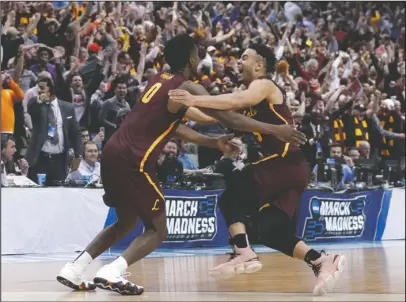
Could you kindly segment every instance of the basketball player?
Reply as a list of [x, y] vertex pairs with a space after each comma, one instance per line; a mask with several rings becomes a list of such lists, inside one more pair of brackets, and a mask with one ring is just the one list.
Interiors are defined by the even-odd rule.
[[[164, 196], [156, 178], [156, 165], [160, 152], [170, 138], [176, 136], [184, 140], [214, 148], [218, 148], [223, 151], [229, 153], [234, 151], [233, 145], [229, 142], [230, 136], [224, 136], [213, 138], [199, 134], [180, 123], [185, 116], [199, 122], [209, 122], [214, 120], [197, 110], [169, 100], [168, 92], [172, 89], [179, 88], [186, 89], [194, 93], [194, 84], [189, 80], [196, 75], [197, 67], [199, 62], [198, 51], [193, 39], [187, 35], [181, 35], [169, 40], [164, 51], [165, 58], [171, 69], [171, 73], [165, 72], [156, 75], [150, 82], [141, 98], [103, 149], [101, 164], [101, 176], [105, 190], [104, 201], [107, 206], [114, 207], [118, 217], [116, 222], [103, 230], [73, 262], [65, 265], [57, 277], [58, 282], [77, 290], [90, 290], [96, 287], [117, 292], [124, 295], [139, 295], [144, 291], [143, 287], [135, 284], [124, 278], [127, 267], [145, 257], [158, 247], [167, 238], [167, 231]], [[215, 118], [229, 127], [233, 127], [243, 131], [257, 131], [266, 134], [276, 133], [280, 139], [299, 144], [306, 142], [303, 134], [286, 125], [271, 125], [255, 121], [240, 114], [232, 112], [219, 111]], [[127, 249], [113, 262], [104, 266], [97, 272], [93, 283], [85, 280], [82, 276], [90, 262], [104, 252], [136, 226], [137, 218], [141, 218], [145, 226], [145, 232], [133, 241]]]
[[[317, 295], [331, 290], [344, 265], [344, 256], [332, 255], [316, 251], [307, 246], [304, 242], [295, 237], [295, 224], [293, 218], [296, 206], [309, 181], [309, 170], [303, 154], [298, 146], [278, 140], [275, 136], [254, 133], [261, 147], [262, 159], [247, 166], [242, 177], [244, 181], [227, 188], [220, 199], [220, 208], [228, 226], [235, 252], [229, 261], [212, 269], [211, 274], [216, 275], [220, 274], [233, 275], [237, 273], [251, 273], [259, 270], [263, 267], [254, 251], [250, 247], [243, 222], [245, 207], [253, 199], [258, 199], [256, 220], [260, 239], [264, 245], [282, 252], [289, 256], [306, 261], [312, 268], [318, 279], [314, 291]], [[293, 124], [292, 115], [287, 105], [285, 92], [266, 76], [273, 70], [275, 63], [275, 58], [271, 49], [263, 45], [254, 45], [243, 53], [238, 63], [241, 83], [248, 87], [245, 91], [215, 96], [203, 95], [195, 96], [184, 90], [178, 90], [170, 91], [170, 100], [182, 104], [199, 108], [205, 113], [211, 114], [205, 108], [210, 108], [220, 110], [243, 110], [245, 114], [256, 120], [266, 123], [277, 124]]]

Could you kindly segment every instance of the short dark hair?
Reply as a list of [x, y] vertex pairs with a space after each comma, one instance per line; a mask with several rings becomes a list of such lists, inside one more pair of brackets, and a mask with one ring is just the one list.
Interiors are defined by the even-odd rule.
[[9, 141], [11, 141], [15, 142], [14, 136], [12, 134], [6, 133], [2, 133], [1, 136], [1, 150], [5, 149], [6, 148]]
[[249, 48], [254, 50], [260, 56], [265, 59], [266, 65], [266, 72], [269, 73], [273, 72], [274, 68], [275, 68], [276, 60], [274, 53], [271, 48], [263, 44], [256, 43], [258, 44], [252, 44]]
[[56, 96], [56, 92], [54, 84], [52, 79], [50, 78], [45, 78], [41, 79], [37, 82], [39, 83], [43, 82], [47, 83], [48, 88], [49, 86], [50, 91], [50, 95], [55, 96]]
[[119, 52], [118, 57], [118, 61], [123, 60], [121, 59], [125, 59], [125, 58], [128, 54], [128, 53], [124, 51], [120, 51], [122, 52]]
[[166, 61], [170, 67], [171, 72], [178, 72], [185, 68], [189, 60], [192, 51], [196, 46], [195, 42], [193, 38], [186, 34], [182, 34], [174, 37], [166, 43], [164, 51], [164, 56]]
[[342, 144], [338, 143], [333, 143], [329, 145], [329, 147], [330, 149], [336, 147], [340, 147], [343, 151], [344, 147]]
[[94, 145], [98, 148], [97, 144], [94, 142], [90, 140], [86, 141], [83, 145], [83, 152], [84, 152], [87, 145]]
[[82, 75], [78, 72], [74, 72], [71, 76], [71, 80], [72, 79], [77, 76], [81, 77], [82, 79]]
[[127, 86], [128, 75], [121, 75], [119, 76], [112, 81], [111, 89], [115, 90], [119, 84], [125, 84]]

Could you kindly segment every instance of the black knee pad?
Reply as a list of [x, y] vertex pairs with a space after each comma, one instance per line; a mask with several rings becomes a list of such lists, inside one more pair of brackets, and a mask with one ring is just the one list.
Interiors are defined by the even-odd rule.
[[227, 187], [221, 196], [219, 200], [219, 207], [222, 214], [228, 226], [235, 223], [239, 222], [244, 223], [246, 216], [250, 216], [257, 213], [257, 199], [252, 188], [251, 184], [250, 177], [246, 171], [237, 171], [235, 176], [227, 183]]
[[275, 206], [272, 205], [261, 210], [258, 214], [257, 224], [259, 238], [261, 243], [266, 246], [279, 251], [289, 256], [293, 257], [293, 251], [296, 245], [300, 240], [295, 235], [295, 224], [285, 212]]
[[238, 222], [243, 222], [244, 218], [243, 210], [242, 210], [240, 202], [237, 195], [232, 189], [227, 188], [220, 197], [219, 202], [219, 207], [223, 217], [228, 227], [229, 226]]

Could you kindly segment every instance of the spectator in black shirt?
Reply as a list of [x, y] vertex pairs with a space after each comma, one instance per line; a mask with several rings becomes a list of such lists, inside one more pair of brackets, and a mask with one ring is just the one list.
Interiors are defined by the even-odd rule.
[[9, 60], [15, 56], [18, 52], [20, 45], [24, 44], [24, 38], [20, 37], [18, 32], [16, 28], [12, 27], [10, 27], [6, 32], [6, 34], [1, 35], [1, 45], [3, 49], [3, 55], [2, 59], [1, 70], [6, 70], [8, 65]]
[[129, 106], [125, 99], [127, 92], [127, 85], [124, 78], [117, 78], [113, 84], [115, 93], [114, 97], [105, 101], [101, 107], [100, 116], [100, 122], [103, 127], [105, 127], [105, 138], [104, 143], [106, 143], [108, 139], [112, 136], [117, 129], [117, 114], [120, 109], [125, 108], [129, 108]]
[[[78, 72], [81, 76], [83, 81], [83, 86], [88, 86], [92, 78], [99, 77], [102, 75], [102, 70], [100, 66], [101, 64], [100, 58], [97, 55], [100, 50], [100, 46], [94, 43], [93, 43], [89, 45], [88, 46], [88, 57], [86, 61], [79, 67]], [[89, 93], [93, 94], [94, 92], [90, 91]]]

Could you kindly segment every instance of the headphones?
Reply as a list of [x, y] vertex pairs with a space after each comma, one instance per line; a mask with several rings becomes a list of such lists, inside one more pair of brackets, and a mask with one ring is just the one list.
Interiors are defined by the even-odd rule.
[[84, 143], [83, 142], [82, 154], [82, 158], [85, 158], [85, 152], [86, 146], [90, 144], [91, 145], [95, 145], [100, 153], [99, 146], [98, 148], [97, 144], [90, 140], [89, 140], [87, 141]]

